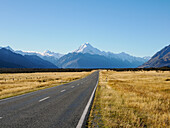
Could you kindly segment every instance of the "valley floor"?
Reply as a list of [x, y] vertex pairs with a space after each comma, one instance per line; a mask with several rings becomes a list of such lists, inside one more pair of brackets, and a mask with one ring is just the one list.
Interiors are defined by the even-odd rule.
[[0, 99], [18, 95], [38, 90], [55, 86], [73, 81], [84, 77], [90, 74], [92, 72], [48, 72], [46, 73], [14, 73], [0, 74]]
[[127, 127], [125, 128], [134, 127], [170, 127], [170, 71], [162, 72], [164, 71], [152, 71], [146, 72], [148, 71], [128, 72], [122, 72], [108, 71], [104, 70], [100, 72], [99, 83], [91, 110], [90, 115], [88, 122], [88, 127], [109, 127], [107, 128], [116, 127]]

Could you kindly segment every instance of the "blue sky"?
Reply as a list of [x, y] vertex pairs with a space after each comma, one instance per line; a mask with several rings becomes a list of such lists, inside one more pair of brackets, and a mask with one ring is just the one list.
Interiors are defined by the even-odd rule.
[[6, 46], [8, 45], [15, 49], [21, 49], [27, 51], [37, 51], [42, 52], [48, 49], [49, 50], [61, 53], [68, 53], [79, 47], [82, 43], [88, 42], [95, 47], [99, 48], [100, 50], [109, 51], [116, 53], [122, 52], [126, 52], [132, 55], [139, 56], [150, 56], [170, 43], [170, 0], [0, 0], [0, 46]]

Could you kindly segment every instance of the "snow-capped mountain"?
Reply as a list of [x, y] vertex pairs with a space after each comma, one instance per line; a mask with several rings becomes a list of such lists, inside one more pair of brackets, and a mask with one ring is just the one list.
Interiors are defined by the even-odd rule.
[[15, 53], [18, 53], [24, 55], [36, 55], [40, 57], [47, 56], [51, 56], [52, 58], [52, 56], [57, 59], [58, 59], [63, 56], [63, 54], [52, 52], [48, 50], [44, 51], [43, 53], [39, 52], [31, 51], [26, 51], [16, 50]]
[[128, 62], [138, 61], [145, 62], [149, 60], [151, 58], [149, 57], [143, 57], [145, 58], [140, 57], [136, 57], [128, 54], [124, 52], [116, 54], [116, 53], [101, 51], [99, 49], [95, 48], [91, 45], [88, 43], [86, 43], [82, 45], [76, 50], [72, 52], [75, 53], [84, 53], [82, 54], [87, 53], [94, 55], [100, 55], [111, 58], [121, 59], [123, 61], [130, 61]]
[[22, 55], [36, 55], [43, 59], [48, 61], [56, 65], [57, 62], [59, 58], [63, 56], [63, 54], [52, 52], [48, 50], [44, 51], [46, 52], [40, 53], [42, 52], [28, 51], [24, 51], [18, 50], [14, 52]]
[[39, 52], [31, 51], [27, 51], [17, 50], [14, 52], [22, 55], [33, 55], [42, 56], [43, 54]]
[[20, 54], [24, 56], [25, 55], [35, 55], [39, 57], [52, 63], [56, 65], [57, 62], [59, 58], [63, 56], [63, 54], [52, 52], [48, 50], [44, 51], [43, 53], [34, 51], [26, 51], [18, 50], [14, 50], [9, 46], [5, 47], [0, 47], [0, 49], [4, 48], [18, 54]]
[[0, 45], [0, 49], [4, 48], [13, 52], [14, 51], [10, 46], [2, 47]]
[[43, 53], [42, 52], [43, 56], [53, 56], [58, 59], [63, 56], [63, 54], [57, 53], [47, 50]]
[[147, 57], [136, 57], [128, 54], [124, 52], [122, 52], [117, 54], [111, 53], [111, 56], [122, 60], [125, 61], [126, 60], [130, 62], [137, 61], [145, 62], [149, 60], [151, 58], [149, 57], [145, 58]]
[[23, 55], [15, 53], [13, 49], [9, 47], [0, 47], [0, 68], [58, 68], [57, 66], [35, 55]]
[[8, 46], [6, 47], [0, 47], [0, 49], [3, 48], [7, 49], [15, 53], [20, 54], [24, 56], [30, 55], [35, 55], [39, 57], [44, 60], [48, 61], [54, 64], [58, 67], [63, 68], [134, 68], [139, 66], [140, 65], [141, 65], [150, 59], [150, 57], [143, 57], [145, 58], [140, 57], [136, 57], [128, 54], [124, 52], [119, 53], [115, 53], [102, 51], [94, 47], [90, 44], [88, 43], [84, 43], [86, 44], [81, 45], [78, 49], [68, 54], [64, 55], [47, 50], [42, 53], [41, 52], [29, 51], [14, 50]]
[[76, 50], [72, 52], [79, 53], [87, 53], [91, 54], [104, 55], [99, 49], [95, 48], [91, 45], [88, 43], [86, 43], [82, 45]]

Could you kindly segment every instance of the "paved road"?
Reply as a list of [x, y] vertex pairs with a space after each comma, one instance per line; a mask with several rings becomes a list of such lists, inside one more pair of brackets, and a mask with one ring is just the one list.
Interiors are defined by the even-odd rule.
[[58, 86], [38, 91], [24, 95], [19, 96], [4, 100], [0, 100], [0, 128], [75, 128], [77, 125], [83, 112], [88, 101], [98, 80], [98, 78], [99, 72], [97, 71], [86, 77], [82, 79], [73, 82]]

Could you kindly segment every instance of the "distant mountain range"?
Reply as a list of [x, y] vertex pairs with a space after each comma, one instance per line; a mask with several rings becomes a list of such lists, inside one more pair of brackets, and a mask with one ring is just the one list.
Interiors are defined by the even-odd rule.
[[[63, 68], [133, 68], [137, 67], [141, 65], [150, 59], [150, 57], [138, 57], [132, 56], [124, 52], [117, 54], [110, 52], [101, 51], [88, 43], [86, 43], [82, 45], [77, 49], [70, 53], [64, 55], [59, 53], [52, 52], [48, 50], [42, 53], [39, 52], [29, 51], [14, 50], [10, 47], [9, 46], [5, 47], [0, 47], [1, 52], [5, 52], [4, 49], [8, 50], [8, 54], [12, 54], [16, 56], [12, 58], [16, 58], [15, 61], [14, 60], [9, 62], [10, 63], [8, 67], [10, 67], [13, 62], [14, 62], [18, 59], [18, 55], [19, 56], [27, 60], [26, 63], [28, 61], [34, 64], [27, 63], [28, 65], [21, 64], [25, 62], [17, 61], [20, 63], [14, 63], [16, 67], [19, 66], [19, 67], [23, 67], [46, 68], [58, 68], [56, 67]], [[4, 57], [2, 53], [1, 54], [2, 58], [6, 58], [2, 60], [5, 64], [6, 62], [7, 61], [4, 62], [5, 59], [8, 60], [10, 59], [9, 56]], [[46, 63], [48, 62], [47, 66], [44, 65], [45, 61]]]
[[58, 67], [50, 62], [47, 61], [42, 59], [39, 57], [35, 55], [23, 55], [15, 53], [14, 53], [12, 49], [9, 48], [11, 47], [6, 47], [8, 48], [0, 48], [0, 68], [58, 68]]
[[107, 57], [95, 54], [94, 55], [87, 53], [77, 53], [73, 52], [75, 53], [70, 53], [60, 58], [57, 64], [59, 66], [57, 67], [68, 68], [131, 68], [136, 67], [136, 66], [141, 64], [142, 63], [137, 61], [134, 63], [130, 63], [130, 62], [125, 60], [125, 61], [120, 60], [122, 59], [111, 58], [107, 58]]
[[156, 67], [154, 68], [159, 67], [170, 67], [170, 45], [167, 46], [158, 52], [147, 62], [140, 66], [138, 67], [141, 68], [145, 68]]
[[47, 50], [44, 52], [43, 53], [31, 51], [24, 51], [18, 50], [14, 52], [22, 55], [36, 55], [43, 59], [48, 61], [54, 64], [56, 64], [57, 63], [59, 58], [63, 56], [63, 54], [52, 52], [48, 50]]
[[61, 57], [58, 61], [57, 66], [63, 68], [132, 68], [137, 67], [145, 62], [149, 59], [149, 57], [141, 58], [139, 57], [135, 57], [125, 53], [116, 54], [111, 52], [100, 51], [99, 49], [95, 48], [88, 43], [84, 43], [86, 44], [81, 45], [78, 49], [72, 52]]
[[145, 62], [149, 59], [151, 58], [149, 57], [142, 57], [144, 58], [139, 57], [135, 57], [128, 54], [124, 52], [116, 54], [111, 52], [100, 51], [99, 49], [95, 48], [91, 45], [88, 43], [86, 43], [82, 45], [76, 50], [72, 52], [75, 53], [73, 52], [78, 53], [84, 53], [82, 54], [88, 53], [92, 55], [100, 55], [104, 56], [108, 58], [114, 58], [124, 60], [122, 61], [126, 60], [130, 62], [136, 61]]

